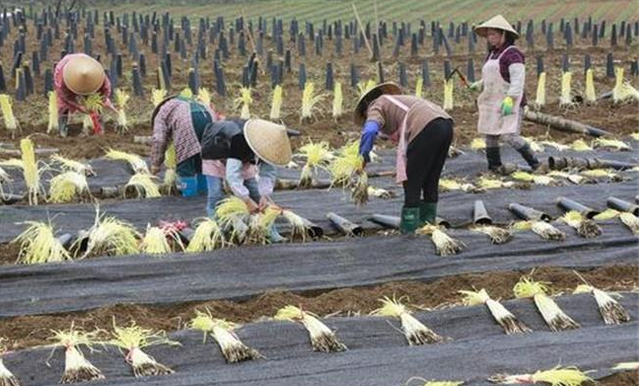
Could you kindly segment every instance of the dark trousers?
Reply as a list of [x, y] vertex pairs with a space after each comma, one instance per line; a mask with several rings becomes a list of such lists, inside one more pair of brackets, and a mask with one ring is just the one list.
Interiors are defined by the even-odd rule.
[[430, 122], [417, 137], [413, 139], [408, 146], [406, 171], [408, 180], [403, 183], [405, 198], [405, 207], [418, 207], [420, 202], [421, 194], [425, 203], [436, 203], [438, 199], [439, 180], [453, 137], [453, 121], [449, 119], [438, 118]]

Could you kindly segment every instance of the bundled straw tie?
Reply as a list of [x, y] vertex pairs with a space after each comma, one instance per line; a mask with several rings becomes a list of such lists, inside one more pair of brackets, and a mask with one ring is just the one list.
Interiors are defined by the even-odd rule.
[[98, 338], [98, 331], [92, 332], [86, 332], [81, 329], [74, 327], [73, 322], [69, 330], [52, 330], [54, 335], [50, 339], [54, 341], [53, 348], [61, 346], [65, 348], [65, 369], [60, 382], [62, 384], [86, 382], [105, 378], [100, 369], [95, 366], [86, 359], [79, 346], [83, 345], [93, 352], [93, 345], [99, 343]]
[[314, 315], [299, 308], [291, 305], [279, 309], [273, 319], [284, 321], [300, 322], [308, 331], [311, 343], [314, 351], [331, 352], [338, 352], [347, 350], [346, 346], [338, 340], [334, 332], [332, 331]]
[[599, 311], [606, 325], [611, 325], [624, 323], [630, 321], [630, 316], [626, 309], [619, 304], [614, 298], [615, 297], [621, 298], [622, 296], [617, 293], [608, 293], [587, 284], [583, 284], [577, 286], [573, 293], [575, 294], [588, 293], [592, 294], [598, 305]]
[[436, 251], [439, 256], [445, 256], [454, 255], [463, 250], [466, 246], [464, 243], [451, 237], [447, 234], [439, 227], [435, 225], [427, 224], [415, 232], [418, 234], [422, 234], [431, 235], [431, 239], [436, 248]]
[[113, 338], [108, 343], [116, 346], [122, 350], [126, 350], [127, 352], [125, 359], [132, 368], [135, 377], [163, 375], [174, 373], [172, 369], [158, 362], [152, 357], [141, 350], [150, 346], [163, 344], [172, 345], [180, 345], [179, 343], [168, 339], [163, 331], [154, 332], [153, 330], [139, 327], [133, 321], [129, 327], [120, 327], [115, 325], [115, 319], [112, 334]]
[[580, 386], [587, 382], [594, 382], [594, 380], [587, 376], [587, 372], [583, 372], [576, 367], [563, 367], [557, 366], [549, 370], [540, 370], [532, 374], [511, 375], [503, 374], [498, 374], [487, 379], [491, 382], [499, 384], [531, 384], [544, 383], [553, 386]]
[[221, 319], [214, 318], [208, 308], [203, 311], [196, 310], [196, 316], [190, 321], [190, 328], [204, 332], [204, 341], [206, 342], [207, 335], [211, 335], [217, 342], [227, 363], [233, 363], [264, 358], [258, 351], [249, 347], [242, 343], [234, 331], [240, 327], [234, 323]]
[[576, 322], [561, 310], [554, 300], [547, 295], [549, 288], [546, 282], [537, 282], [527, 276], [523, 276], [513, 289], [516, 298], [533, 298], [536, 307], [551, 330], [555, 332], [560, 331], [580, 328], [580, 324]]
[[411, 345], [419, 345], [443, 342], [445, 339], [426, 326], [414, 317], [408, 309], [401, 303], [402, 299], [397, 300], [394, 298], [385, 297], [378, 300], [382, 303], [382, 307], [372, 312], [372, 315], [391, 317], [399, 319], [407, 341]]
[[463, 303], [468, 306], [471, 306], [483, 304], [487, 307], [497, 323], [501, 326], [506, 334], [525, 333], [532, 331], [525, 324], [521, 322], [499, 302], [490, 298], [485, 289], [481, 289], [480, 291], [468, 291], [462, 290], [457, 291], [464, 296]]
[[580, 212], [576, 211], [569, 211], [560, 219], [571, 227], [575, 229], [578, 235], [584, 238], [591, 238], [596, 237], [602, 234], [602, 228], [594, 221], [583, 216]]

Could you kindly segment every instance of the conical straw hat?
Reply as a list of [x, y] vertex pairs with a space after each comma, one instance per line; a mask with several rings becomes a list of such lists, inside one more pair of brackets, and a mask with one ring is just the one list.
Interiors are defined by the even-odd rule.
[[244, 135], [248, 145], [255, 154], [262, 160], [274, 166], [284, 166], [288, 165], [292, 157], [291, 145], [288, 137], [287, 130], [284, 126], [269, 121], [258, 119], [249, 119], [244, 126]]
[[63, 70], [63, 78], [65, 86], [74, 93], [80, 95], [89, 95], [99, 90], [102, 86], [105, 79], [105, 75], [103, 67], [99, 62], [87, 55], [79, 54], [68, 61]]
[[366, 92], [361, 96], [354, 111], [354, 120], [356, 124], [361, 125], [365, 122], [366, 116], [366, 111], [370, 103], [382, 95], [386, 94], [391, 95], [398, 95], [402, 93], [401, 88], [396, 84], [392, 82], [385, 82], [377, 85]]
[[488, 29], [497, 29], [505, 31], [511, 33], [515, 39], [519, 38], [519, 34], [507, 20], [500, 14], [499, 14], [486, 21], [478, 26], [474, 27], [474, 32], [480, 36], [485, 37], [487, 36]]

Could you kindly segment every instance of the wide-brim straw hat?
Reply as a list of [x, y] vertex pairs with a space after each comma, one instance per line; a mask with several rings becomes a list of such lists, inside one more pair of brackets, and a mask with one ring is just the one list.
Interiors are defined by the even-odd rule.
[[272, 122], [260, 119], [249, 119], [244, 126], [244, 135], [248, 145], [251, 149], [260, 159], [269, 164], [282, 167], [290, 163], [292, 156], [292, 151], [286, 127]]
[[366, 111], [370, 103], [382, 95], [386, 94], [389, 95], [398, 95], [402, 93], [400, 86], [392, 82], [386, 82], [377, 85], [364, 93], [359, 99], [354, 112], [354, 120], [357, 125], [363, 125], [366, 119]]
[[496, 29], [505, 31], [513, 35], [514, 39], [519, 38], [519, 34], [507, 20], [500, 14], [499, 14], [486, 21], [479, 25], [474, 27], [474, 32], [478, 35], [482, 37], [486, 37], [487, 35], [488, 29]]
[[87, 55], [77, 55], [69, 60], [63, 70], [63, 77], [64, 83], [69, 90], [78, 95], [88, 95], [96, 92], [101, 88], [105, 80], [105, 73], [103, 67], [98, 61]]

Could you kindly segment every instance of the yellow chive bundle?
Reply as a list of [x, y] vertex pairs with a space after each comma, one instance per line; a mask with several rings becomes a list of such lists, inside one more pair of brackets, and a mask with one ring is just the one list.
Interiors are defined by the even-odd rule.
[[543, 72], [539, 74], [538, 80], [535, 104], [536, 107], [541, 107], [545, 105], [546, 103], [546, 74], [547, 73]]
[[200, 252], [211, 251], [215, 249], [224, 247], [225, 243], [224, 234], [217, 222], [209, 218], [203, 218], [198, 221], [193, 237], [186, 248], [186, 252]]
[[50, 91], [48, 94], [48, 124], [47, 133], [53, 133], [58, 131], [59, 127], [59, 118], [58, 109], [57, 96], [55, 91]]
[[301, 172], [299, 183], [299, 187], [310, 187], [312, 184], [314, 176], [317, 173], [318, 169], [325, 169], [333, 156], [328, 143], [324, 141], [316, 143], [310, 141], [300, 148], [298, 156], [305, 159], [305, 164]]
[[278, 310], [274, 318], [276, 320], [298, 322], [302, 324], [308, 331], [310, 340], [314, 351], [331, 352], [338, 352], [347, 350], [346, 346], [338, 340], [334, 332], [318, 319], [316, 315], [306, 312], [299, 308], [291, 305], [288, 305]]
[[234, 323], [221, 319], [214, 318], [208, 308], [203, 311], [196, 310], [196, 316], [190, 322], [190, 328], [197, 330], [202, 331], [206, 342], [207, 335], [211, 335], [217, 342], [227, 363], [235, 363], [243, 361], [258, 359], [263, 357], [258, 351], [249, 347], [242, 343], [238, 337], [233, 331], [240, 327]]
[[[119, 256], [137, 253], [139, 251], [138, 244], [139, 235], [133, 226], [125, 222], [112, 217], [102, 217], [99, 212], [99, 207], [96, 207], [96, 217], [93, 226], [87, 231], [87, 249], [82, 257], [103, 254], [115, 256]], [[82, 241], [79, 240], [75, 243], [77, 244]]]
[[87, 382], [105, 378], [100, 369], [96, 367], [85, 358], [79, 346], [83, 345], [92, 350], [92, 346], [98, 342], [98, 332], [86, 332], [80, 329], [74, 327], [73, 322], [69, 330], [52, 330], [53, 335], [50, 339], [54, 341], [54, 346], [61, 346], [65, 348], [65, 369], [60, 381], [62, 384], [83, 382]]
[[596, 237], [602, 234], [602, 230], [600, 226], [594, 221], [583, 216], [580, 212], [576, 211], [569, 211], [560, 219], [571, 227], [575, 229], [578, 235], [585, 238], [591, 238]]
[[101, 113], [104, 106], [104, 101], [101, 95], [97, 93], [94, 93], [84, 97], [81, 102], [82, 106], [90, 113], [96, 112]]
[[129, 129], [129, 125], [128, 120], [126, 114], [126, 107], [130, 99], [130, 95], [120, 88], [115, 91], [115, 104], [117, 108], [118, 112], [117, 123], [117, 129], [121, 134], [127, 132]]
[[586, 71], [585, 78], [585, 98], [586, 102], [591, 103], [597, 102], [596, 101], [596, 95], [594, 83], [593, 69], [589, 69]]
[[165, 89], [153, 89], [152, 91], [152, 95], [151, 100], [154, 107], [156, 107], [166, 98], [167, 92]]
[[418, 76], [416, 80], [415, 92], [415, 96], [419, 98], [422, 98], [423, 94], [423, 89], [424, 81], [422, 77], [420, 76]]
[[394, 298], [385, 297], [378, 300], [382, 303], [382, 307], [372, 312], [372, 315], [390, 317], [396, 318], [400, 320], [407, 342], [411, 345], [420, 345], [443, 342], [444, 338], [439, 335], [415, 318], [411, 313], [404, 305], [399, 302], [403, 299], [397, 300]]
[[230, 240], [236, 239], [239, 241], [243, 241], [249, 233], [249, 227], [244, 223], [250, 219], [250, 213], [246, 204], [243, 200], [234, 196], [232, 196], [221, 201], [216, 208], [215, 214], [219, 224], [223, 229], [232, 229], [232, 234]]
[[323, 95], [315, 95], [315, 83], [307, 81], [304, 86], [302, 98], [301, 112], [300, 116], [300, 120], [310, 119], [314, 116], [314, 112], [318, 109], [316, 105], [323, 97]]
[[525, 333], [532, 331], [525, 324], [521, 322], [509, 311], [501, 304], [498, 301], [491, 299], [485, 289], [481, 289], [480, 291], [468, 291], [462, 290], [458, 292], [464, 296], [463, 303], [468, 306], [482, 305], [483, 304], [487, 307], [496, 321], [503, 329], [506, 334]]
[[335, 82], [334, 87], [334, 96], [332, 110], [332, 114], [335, 119], [339, 118], [343, 113], [343, 103], [342, 82]]
[[549, 327], [553, 332], [580, 328], [580, 324], [576, 322], [561, 310], [557, 304], [546, 294], [550, 290], [546, 282], [537, 282], [529, 277], [523, 276], [513, 289], [516, 298], [533, 298], [535, 304], [538, 310]]
[[624, 69], [620, 67], [615, 69], [615, 85], [613, 91], [613, 99], [615, 103], [619, 103], [624, 102], [628, 100], [638, 100], [639, 98], [638, 90], [637, 90], [627, 82], [624, 82]]
[[6, 347], [3, 343], [4, 339], [0, 337], [0, 384], [10, 386], [19, 386], [20, 384], [19, 380], [15, 376], [4, 364], [2, 357], [7, 351]]
[[38, 205], [38, 197], [41, 191], [40, 182], [40, 171], [36, 163], [34, 145], [30, 138], [23, 138], [20, 142], [23, 175], [28, 189], [28, 197], [30, 205]]
[[576, 139], [571, 145], [571, 149], [575, 151], [590, 151], [594, 149], [582, 139]]
[[596, 138], [592, 143], [593, 146], [597, 148], [609, 148], [614, 149], [620, 151], [628, 151], [632, 149], [629, 145], [622, 141], [614, 139], [600, 138]]
[[587, 376], [587, 373], [582, 371], [575, 367], [563, 367], [557, 366], [550, 370], [538, 371], [533, 374], [522, 374], [516, 375], [498, 374], [489, 378], [489, 381], [500, 384], [534, 384], [543, 383], [552, 386], [580, 386], [586, 383], [594, 382], [594, 380]]
[[68, 171], [55, 176], [50, 180], [49, 195], [49, 201], [53, 203], [66, 203], [71, 202], [77, 199], [89, 198], [91, 195], [86, 177], [86, 176], [75, 171]]
[[[164, 230], [158, 227], [152, 227], [148, 225], [146, 232], [140, 244], [140, 252], [148, 254], [166, 254], [171, 252], [171, 246], [167, 238], [167, 235]], [[177, 235], [173, 234], [174, 240], [179, 240]]]
[[154, 198], [161, 197], [160, 188], [155, 181], [156, 177], [149, 174], [143, 173], [137, 173], [131, 177], [125, 186], [125, 190], [126, 189], [134, 190], [137, 197]]
[[470, 146], [472, 149], [477, 151], [486, 149], [486, 141], [482, 138], [474, 138], [471, 143]]
[[568, 71], [562, 74], [561, 88], [560, 105], [561, 106], [565, 107], [573, 105], [573, 102], [571, 94], [571, 87], [572, 73]]
[[621, 212], [623, 213], [620, 213], [619, 217], [623, 224], [625, 224], [632, 232], [635, 236], [638, 236], [639, 232], [639, 222], [638, 217], [631, 213], [625, 212]]
[[128, 162], [135, 174], [136, 173], [142, 173], [149, 174], [149, 170], [145, 161], [140, 156], [133, 154], [113, 149], [108, 149], [105, 155], [106, 158], [111, 160], [124, 161]]
[[448, 111], [452, 110], [454, 106], [453, 97], [453, 93], [454, 87], [453, 78], [452, 78], [448, 80], [444, 80], [444, 96], [443, 109], [447, 111]]
[[11, 137], [14, 138], [16, 133], [20, 128], [20, 127], [14, 114], [12, 106], [12, 102], [10, 96], [6, 94], [0, 94], [0, 109], [2, 113], [4, 121], [5, 127], [11, 134]]
[[509, 241], [513, 238], [513, 232], [509, 229], [504, 229], [496, 226], [488, 225], [481, 226], [477, 226], [471, 229], [474, 231], [484, 234], [488, 236], [492, 244], [498, 245], [503, 244]]
[[283, 90], [281, 85], [277, 85], [273, 91], [272, 98], [272, 102], [270, 114], [270, 120], [279, 120], [281, 117], [281, 110], [283, 99]]
[[615, 300], [614, 297], [623, 297], [617, 293], [608, 293], [604, 291], [587, 284], [583, 284], [577, 286], [573, 293], [578, 294], [587, 293], [592, 294], [598, 306], [600, 313], [606, 325], [611, 325], [624, 323], [630, 321], [630, 316], [626, 309]]
[[113, 339], [108, 342], [127, 352], [126, 359], [127, 363], [132, 367], [133, 372], [136, 377], [162, 375], [174, 373], [174, 371], [168, 367], [159, 363], [152, 357], [145, 353], [142, 349], [150, 346], [163, 344], [174, 345], [179, 345], [179, 343], [169, 340], [163, 331], [154, 332], [152, 329], [145, 329], [137, 326], [134, 321], [129, 327], [119, 327], [114, 323]]
[[28, 264], [37, 264], [61, 262], [72, 259], [68, 251], [65, 249], [60, 240], [55, 237], [55, 232], [51, 223], [29, 221], [25, 223], [30, 226], [12, 241], [14, 243], [20, 243], [20, 251], [17, 263]]
[[436, 225], [426, 224], [415, 232], [418, 234], [431, 235], [431, 239], [436, 249], [436, 253], [440, 256], [445, 256], [454, 255], [463, 250], [466, 246], [464, 243], [451, 237], [448, 235]]
[[236, 110], [241, 109], [240, 116], [241, 119], [251, 119], [250, 108], [253, 102], [252, 94], [251, 93], [251, 89], [243, 87], [240, 90], [240, 96], [234, 100], [234, 109]]
[[51, 158], [51, 160], [59, 164], [63, 171], [73, 171], [77, 173], [82, 174], [86, 176], [95, 176], [95, 173], [92, 168], [90, 164], [81, 162], [63, 157], [55, 153]]
[[211, 97], [211, 93], [205, 88], [200, 88], [197, 95], [196, 99], [206, 106], [211, 106], [212, 99]]

